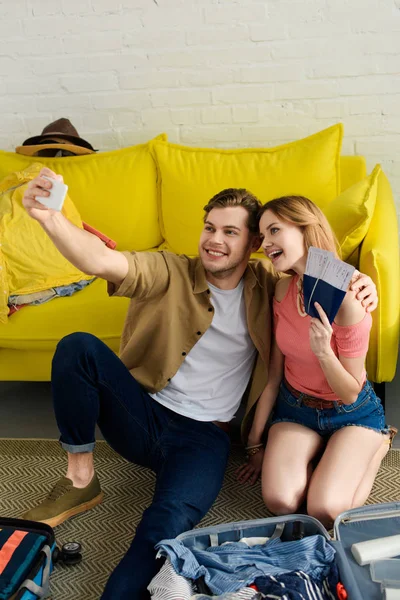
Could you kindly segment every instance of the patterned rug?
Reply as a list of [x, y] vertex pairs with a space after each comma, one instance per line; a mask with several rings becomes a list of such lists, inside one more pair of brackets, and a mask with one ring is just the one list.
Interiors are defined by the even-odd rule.
[[[109, 574], [127, 549], [133, 536], [136, 526], [144, 509], [151, 501], [154, 483], [154, 475], [146, 469], [132, 465], [120, 457], [103, 442], [99, 441], [95, 453], [96, 469], [106, 496], [103, 504], [86, 514], [78, 516], [56, 528], [57, 543], [76, 540], [82, 543], [83, 549], [83, 561], [78, 565], [68, 567], [58, 563], [51, 578], [52, 600], [98, 600]], [[17, 517], [47, 494], [48, 490], [65, 470], [65, 454], [55, 440], [4, 440], [0, 441], [0, 515], [4, 517]], [[269, 516], [261, 499], [260, 486], [242, 486], [236, 481], [234, 472], [243, 460], [242, 450], [234, 446], [222, 491], [209, 514], [203, 519], [201, 526], [246, 519], [263, 518]], [[391, 450], [384, 460], [367, 503], [382, 503], [400, 500], [400, 450]]]

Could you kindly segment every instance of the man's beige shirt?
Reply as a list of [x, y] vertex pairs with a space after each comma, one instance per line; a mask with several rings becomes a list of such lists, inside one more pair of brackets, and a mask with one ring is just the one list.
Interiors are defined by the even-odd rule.
[[[108, 294], [116, 296], [124, 296], [131, 299], [121, 339], [120, 358], [135, 378], [144, 388], [153, 393], [163, 389], [178, 370], [187, 355], [211, 324], [213, 316], [213, 307], [210, 301], [210, 294], [204, 268], [198, 257], [192, 258], [167, 252], [144, 252], [132, 253], [124, 252], [129, 264], [128, 274], [119, 286], [108, 282]], [[267, 381], [271, 334], [271, 318], [270, 303], [277, 278], [268, 268], [268, 261], [250, 261], [244, 275], [244, 295], [249, 333], [258, 352], [248, 394], [243, 431], [248, 429], [249, 414], [263, 390]]]

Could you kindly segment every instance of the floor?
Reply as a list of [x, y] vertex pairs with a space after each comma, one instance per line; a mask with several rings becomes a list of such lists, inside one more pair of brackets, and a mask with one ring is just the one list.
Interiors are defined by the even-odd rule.
[[[52, 408], [51, 388], [49, 383], [37, 382], [0, 382], [0, 438], [58, 438], [58, 431]], [[396, 376], [391, 383], [386, 384], [386, 410], [387, 422], [395, 426], [400, 430], [400, 369], [398, 365]], [[400, 434], [398, 434], [393, 446], [400, 449]], [[102, 439], [99, 431], [97, 439]]]

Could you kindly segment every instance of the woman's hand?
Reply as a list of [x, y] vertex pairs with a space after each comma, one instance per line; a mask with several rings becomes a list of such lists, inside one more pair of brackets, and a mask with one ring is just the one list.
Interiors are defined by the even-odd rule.
[[330, 344], [333, 330], [326, 314], [320, 305], [316, 301], [314, 305], [321, 319], [316, 318], [312, 318], [310, 324], [309, 335], [310, 345], [313, 352], [317, 358], [323, 358], [332, 353], [332, 349]]
[[264, 449], [260, 447], [260, 450], [255, 454], [249, 457], [246, 463], [239, 467], [236, 471], [237, 480], [242, 484], [248, 482], [253, 486], [259, 477], [261, 472], [264, 454]]

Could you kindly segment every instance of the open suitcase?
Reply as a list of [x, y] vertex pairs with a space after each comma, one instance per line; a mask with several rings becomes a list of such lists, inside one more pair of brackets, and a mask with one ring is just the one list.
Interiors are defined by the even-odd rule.
[[48, 597], [50, 575], [56, 562], [61, 559], [66, 564], [76, 564], [81, 561], [80, 544], [76, 542], [65, 543], [61, 550], [57, 547], [53, 529], [47, 524], [19, 519], [7, 518], [0, 518], [0, 600], [34, 600]]
[[400, 559], [398, 574], [388, 571], [377, 581], [372, 581], [369, 565], [359, 566], [353, 557], [351, 551], [352, 544], [363, 541], [400, 534], [400, 502], [366, 506], [348, 511], [338, 516], [335, 522], [333, 540], [319, 521], [306, 515], [292, 515], [224, 524], [216, 526], [196, 529], [183, 533], [176, 538], [188, 548], [206, 549], [211, 546], [219, 546], [225, 542], [236, 542], [245, 537], [272, 537], [278, 533], [283, 541], [292, 539], [294, 523], [302, 522], [304, 537], [317, 534], [321, 534], [336, 551], [335, 559], [341, 580], [347, 593], [348, 600], [379, 600], [383, 598], [391, 598], [391, 590], [397, 587], [393, 598], [400, 594]]

